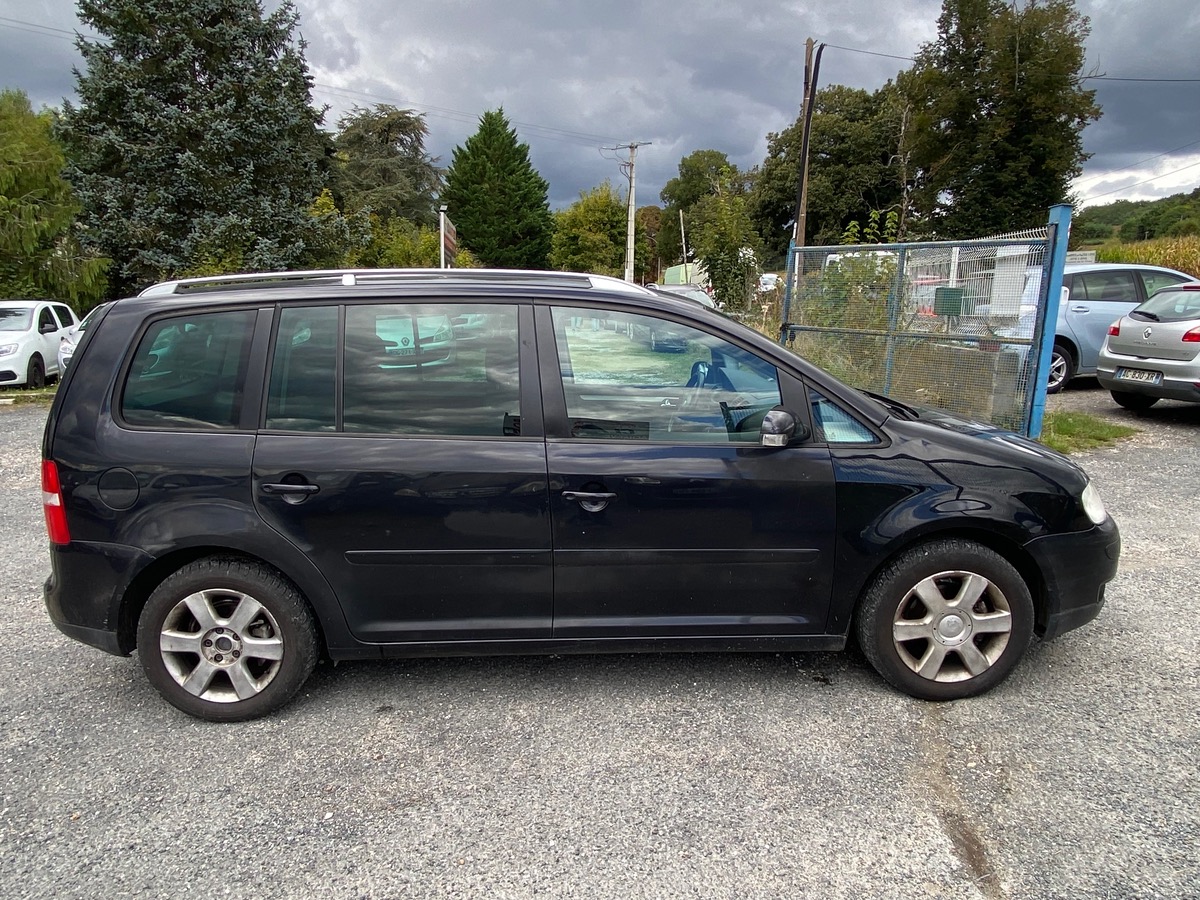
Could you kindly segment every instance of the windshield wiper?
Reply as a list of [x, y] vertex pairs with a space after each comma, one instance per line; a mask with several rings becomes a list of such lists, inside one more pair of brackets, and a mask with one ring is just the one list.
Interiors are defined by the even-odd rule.
[[1148, 319], [1157, 322], [1161, 321], [1160, 317], [1156, 314], [1152, 312], [1141, 310], [1134, 310], [1129, 314], [1132, 316], [1136, 316]]
[[895, 412], [901, 413], [906, 418], [915, 420], [920, 418], [919, 412], [913, 407], [885, 395], [870, 391], [860, 389], [860, 392], [886, 406]]

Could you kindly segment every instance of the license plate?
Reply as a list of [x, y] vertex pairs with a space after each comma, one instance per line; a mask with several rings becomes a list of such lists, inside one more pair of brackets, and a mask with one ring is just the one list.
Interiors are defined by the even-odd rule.
[[1160, 384], [1162, 379], [1162, 373], [1152, 371], [1136, 369], [1121, 368], [1117, 370], [1116, 377], [1119, 380], [1146, 383], [1156, 385]]
[[417, 350], [413, 347], [401, 347], [391, 351], [392, 355], [407, 356], [414, 355]]

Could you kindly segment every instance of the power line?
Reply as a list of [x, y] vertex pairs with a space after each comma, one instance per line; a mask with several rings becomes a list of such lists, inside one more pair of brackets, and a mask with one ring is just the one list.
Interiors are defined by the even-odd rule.
[[1083, 183], [1106, 178], [1115, 173], [1139, 167], [1150, 161], [1163, 157], [1200, 144], [1200, 140], [1197, 140], [1181, 146], [1140, 160], [1132, 164], [1115, 169], [1109, 170], [1099, 175], [1089, 176], [1078, 181], [1077, 185]]
[[903, 56], [884, 53], [842, 46], [821, 42], [827, 47], [860, 54], [886, 58], [914, 62], [916, 61], [913, 57]]
[[1190, 164], [1135, 183], [1131, 185], [1127, 185], [1110, 191], [1084, 198], [1084, 202], [1089, 202], [1096, 199], [1129, 190], [1134, 187], [1146, 184], [1195, 167], [1200, 166], [1200, 161]]
[[1200, 83], [1200, 78], [1161, 78], [1139, 77], [1123, 77], [1100, 75], [1091, 75], [1087, 76], [1082, 76], [1082, 80], [1099, 80], [1121, 82], [1164, 83]]

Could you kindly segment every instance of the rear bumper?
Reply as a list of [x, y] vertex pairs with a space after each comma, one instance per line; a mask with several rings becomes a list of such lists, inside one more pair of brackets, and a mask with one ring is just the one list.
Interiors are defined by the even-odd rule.
[[[1195, 360], [1183, 361], [1159, 360], [1142, 360], [1135, 357], [1107, 354], [1100, 359], [1097, 370], [1097, 377], [1103, 387], [1107, 390], [1189, 402], [1200, 402], [1200, 389], [1196, 386], [1200, 377], [1200, 369]], [[1121, 368], [1128, 368], [1162, 372], [1162, 384], [1155, 385], [1149, 383], [1116, 379], [1116, 373]]]
[[1044, 576], [1045, 592], [1035, 629], [1042, 639], [1049, 640], [1065, 632], [1082, 626], [1096, 618], [1105, 604], [1105, 586], [1116, 575], [1120, 551], [1120, 538], [1118, 526], [1110, 517], [1102, 524], [1083, 532], [1045, 536], [1028, 543], [1025, 547], [1035, 559]]
[[136, 622], [124, 609], [122, 602], [127, 588], [134, 576], [150, 562], [150, 557], [136, 549], [121, 545], [74, 541], [64, 546], [50, 545], [51, 573], [45, 583], [44, 597], [50, 619], [60, 631], [72, 638], [115, 655], [128, 655], [134, 647]]

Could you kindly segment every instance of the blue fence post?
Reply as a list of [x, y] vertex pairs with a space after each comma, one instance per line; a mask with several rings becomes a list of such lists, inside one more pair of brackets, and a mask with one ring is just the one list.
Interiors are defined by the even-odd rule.
[[1040, 320], [1040, 343], [1038, 363], [1032, 375], [1036, 382], [1033, 386], [1033, 401], [1030, 405], [1025, 431], [1028, 437], [1037, 438], [1041, 435], [1047, 393], [1046, 389], [1059, 309], [1070, 229], [1072, 207], [1066, 203], [1052, 206], [1049, 213], [1049, 247], [1050, 267], [1047, 282], [1047, 297]]

